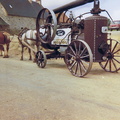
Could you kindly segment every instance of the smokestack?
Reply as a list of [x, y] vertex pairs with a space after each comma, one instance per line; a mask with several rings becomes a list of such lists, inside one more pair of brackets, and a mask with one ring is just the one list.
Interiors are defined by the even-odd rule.
[[31, 3], [32, 3], [32, 0], [27, 0]]
[[41, 4], [41, 0], [36, 0], [37, 3]]

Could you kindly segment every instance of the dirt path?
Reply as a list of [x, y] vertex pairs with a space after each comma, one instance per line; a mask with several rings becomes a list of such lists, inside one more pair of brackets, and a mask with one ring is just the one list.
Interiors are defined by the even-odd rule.
[[120, 73], [108, 73], [101, 69], [99, 65], [95, 63], [90, 73], [84, 78], [79, 78], [72, 76], [64, 64], [63, 60], [49, 60], [47, 65], [45, 69], [41, 69], [35, 64], [30, 61], [24, 60], [26, 61], [21, 61], [18, 59], [11, 58], [7, 59], [0, 58], [0, 120], [114, 120], [120, 120]]
[[[0, 120], [120, 120], [120, 73], [110, 73], [106, 72], [100, 67], [98, 63], [94, 63], [92, 68], [89, 74], [83, 78], [78, 78], [71, 75], [66, 66], [63, 60], [48, 60], [46, 68], [42, 69], [38, 68], [36, 64], [28, 60], [28, 56], [26, 52], [25, 54], [24, 61], [20, 61], [20, 48], [17, 40], [13, 40], [10, 49], [10, 58], [6, 59], [0, 58]], [[116, 37], [116, 33], [111, 37]], [[117, 36], [119, 33], [117, 31]]]

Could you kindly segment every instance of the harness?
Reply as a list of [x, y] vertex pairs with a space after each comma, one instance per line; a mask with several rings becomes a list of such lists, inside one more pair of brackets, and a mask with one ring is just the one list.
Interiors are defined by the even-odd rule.
[[[26, 35], [26, 32], [31, 29], [25, 28], [19, 33], [18, 38], [18, 39], [21, 45], [22, 44], [24, 46], [26, 46], [32, 50], [32, 51], [36, 52], [30, 45], [27, 40], [35, 41], [36, 43], [36, 45], [38, 45], [38, 41], [35, 39], [33, 39], [33, 35], [31, 31], [30, 30], [30, 35], [29, 39]], [[23, 41], [22, 39], [22, 35], [25, 34], [25, 37]]]
[[22, 29], [18, 35], [18, 39], [20, 40], [20, 39], [24, 33], [28, 31], [29, 29], [25, 27], [23, 30]]
[[[18, 35], [18, 39], [20, 40], [22, 36], [22, 35], [28, 31], [29, 30], [31, 30], [25, 27]], [[36, 41], [36, 39], [32, 39], [32, 37], [33, 37], [32, 34], [29, 36], [32, 36], [31, 38], [27, 38], [26, 35], [26, 33], [25, 36], [25, 40], [31, 40]]]

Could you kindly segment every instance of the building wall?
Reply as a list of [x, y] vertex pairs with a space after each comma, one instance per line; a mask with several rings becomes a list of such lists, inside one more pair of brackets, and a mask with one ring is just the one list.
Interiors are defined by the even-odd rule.
[[18, 34], [21, 29], [22, 28], [26, 27], [30, 29], [36, 29], [36, 19], [34, 18], [23, 17], [15, 16], [8, 16], [6, 11], [2, 5], [1, 4], [0, 2], [0, 16], [5, 22], [9, 24], [9, 27], [6, 31], [10, 32], [12, 34]]

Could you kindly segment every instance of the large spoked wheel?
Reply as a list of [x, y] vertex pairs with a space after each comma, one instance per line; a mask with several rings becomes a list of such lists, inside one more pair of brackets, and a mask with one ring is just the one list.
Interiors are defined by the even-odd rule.
[[104, 57], [105, 61], [99, 63], [100, 65], [105, 71], [110, 72], [118, 72], [120, 69], [120, 42], [116, 40], [110, 39], [109, 40], [108, 38], [107, 43], [109, 46], [109, 48], [105, 56]]
[[43, 68], [46, 66], [47, 61], [46, 56], [44, 52], [44, 51], [41, 50], [37, 52], [36, 55], [36, 62], [38, 66], [38, 67]]
[[36, 20], [36, 24], [37, 36], [39, 40], [43, 43], [50, 43], [54, 38], [56, 34], [57, 26], [57, 22], [56, 17], [53, 11], [51, 10], [46, 9], [48, 8], [43, 8], [39, 13]]
[[[70, 13], [67, 12], [71, 12], [67, 10], [67, 11], [60, 12], [57, 16], [57, 19], [58, 23], [72, 23], [73, 19], [73, 15]], [[69, 17], [66, 18], [67, 14], [70, 14]]]
[[78, 77], [82, 77], [88, 74], [90, 71], [92, 67], [93, 60], [93, 56], [90, 48], [86, 42], [81, 40], [75, 40], [71, 42], [71, 43], [66, 50], [65, 55], [65, 62], [69, 70], [72, 74], [73, 75]]

